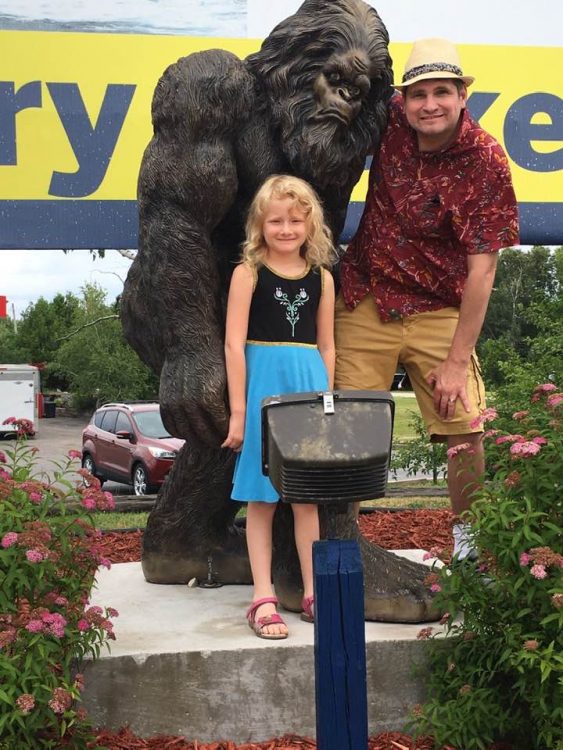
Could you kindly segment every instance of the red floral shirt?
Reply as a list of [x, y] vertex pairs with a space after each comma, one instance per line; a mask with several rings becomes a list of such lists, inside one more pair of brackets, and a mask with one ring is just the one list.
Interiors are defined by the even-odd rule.
[[453, 144], [440, 152], [419, 152], [415, 132], [408, 124], [403, 111], [402, 96], [396, 94], [391, 101], [388, 127], [371, 167], [368, 193], [360, 225], [341, 262], [341, 280], [343, 296], [348, 307], [353, 308], [371, 291], [383, 320], [397, 319], [415, 313], [460, 305], [467, 273], [467, 254], [489, 253], [519, 243], [517, 205], [506, 156], [500, 145], [473, 120], [465, 109], [459, 133]]

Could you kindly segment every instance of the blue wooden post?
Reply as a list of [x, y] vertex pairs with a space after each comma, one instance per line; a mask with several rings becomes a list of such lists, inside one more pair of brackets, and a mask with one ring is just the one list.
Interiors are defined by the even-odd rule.
[[313, 561], [315, 581], [315, 659], [317, 750], [367, 750], [368, 738], [364, 605], [363, 573], [360, 552], [357, 542], [350, 540], [327, 540], [313, 543]]

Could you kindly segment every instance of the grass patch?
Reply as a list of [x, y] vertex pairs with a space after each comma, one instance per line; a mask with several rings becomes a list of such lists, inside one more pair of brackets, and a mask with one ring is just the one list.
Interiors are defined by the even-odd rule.
[[444, 479], [440, 479], [435, 483], [430, 479], [406, 479], [408, 480], [394, 481], [390, 482], [388, 486], [397, 489], [402, 489], [407, 490], [421, 488], [447, 488], [447, 481]]
[[148, 515], [148, 512], [105, 512], [103, 513], [97, 513], [93, 514], [94, 521], [96, 528], [104, 530], [113, 529], [136, 528], [145, 528]]
[[403, 498], [393, 496], [375, 500], [365, 501], [361, 503], [361, 507], [378, 508], [400, 508], [405, 510], [434, 509], [450, 508], [450, 501], [448, 497], [439, 497], [417, 496]]
[[420, 413], [416, 399], [413, 392], [408, 391], [404, 392], [393, 392], [392, 394], [395, 401], [395, 411], [393, 437], [394, 441], [402, 441], [414, 438], [415, 434], [412, 426], [410, 423], [412, 419], [412, 412], [419, 415]]

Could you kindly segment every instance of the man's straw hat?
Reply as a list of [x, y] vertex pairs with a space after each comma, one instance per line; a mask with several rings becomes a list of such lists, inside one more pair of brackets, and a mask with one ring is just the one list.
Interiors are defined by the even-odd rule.
[[401, 83], [395, 84], [396, 88], [402, 89], [422, 80], [450, 78], [461, 80], [468, 86], [475, 81], [474, 77], [464, 76], [460, 64], [459, 56], [456, 48], [450, 41], [439, 38], [429, 38], [415, 42], [405, 66], [405, 71]]

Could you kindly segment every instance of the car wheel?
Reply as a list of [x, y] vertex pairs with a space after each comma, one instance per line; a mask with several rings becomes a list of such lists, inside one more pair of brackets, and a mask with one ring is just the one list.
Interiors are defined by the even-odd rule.
[[[96, 466], [91, 454], [85, 453], [82, 459], [82, 467], [88, 471], [91, 474], [97, 478], [101, 486], [105, 480], [96, 473]], [[87, 485], [88, 483], [84, 478], [84, 484]]]
[[145, 468], [142, 464], [138, 464], [133, 468], [132, 481], [135, 496], [142, 496], [150, 493], [152, 488], [149, 486], [147, 472]]

